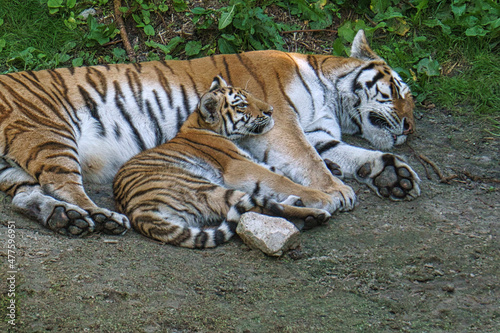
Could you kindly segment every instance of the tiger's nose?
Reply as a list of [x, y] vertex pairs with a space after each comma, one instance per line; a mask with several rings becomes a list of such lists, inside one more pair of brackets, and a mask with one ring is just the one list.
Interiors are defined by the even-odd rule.
[[408, 122], [406, 118], [404, 118], [403, 123], [403, 134], [406, 135], [412, 134], [414, 131], [413, 126]]
[[273, 107], [271, 106], [265, 111], [263, 111], [264, 114], [268, 116], [272, 116], [273, 112]]

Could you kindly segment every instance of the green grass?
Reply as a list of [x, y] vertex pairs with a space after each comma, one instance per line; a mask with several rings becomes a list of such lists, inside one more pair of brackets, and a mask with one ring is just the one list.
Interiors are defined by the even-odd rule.
[[[333, 0], [319, 11], [321, 1], [307, 0], [313, 6], [306, 9], [302, 0], [292, 0], [286, 6], [296, 12], [294, 18], [308, 19], [312, 28], [338, 28], [338, 41], [333, 44], [335, 54], [344, 54], [356, 30], [363, 27], [371, 40], [375, 49], [410, 85], [418, 102], [431, 102], [458, 115], [483, 115], [491, 120], [493, 133], [497, 133], [500, 120], [500, 63], [498, 35], [498, 7], [487, 0], [468, 2], [459, 8], [444, 0], [436, 2], [411, 1], [422, 6], [421, 12], [410, 6], [395, 6], [397, 0], [371, 1], [373, 11], [362, 5], [354, 6]], [[105, 62], [126, 61], [125, 51], [119, 47], [111, 48], [98, 46], [115, 38], [116, 32], [114, 25], [79, 21], [72, 31], [63, 21], [74, 16], [84, 8], [94, 7], [108, 13], [112, 9], [109, 2], [101, 0], [78, 1], [76, 7], [63, 8], [54, 15], [49, 15], [49, 8], [39, 0], [0, 0], [0, 73], [23, 70], [31, 70], [83, 64], [88, 65]], [[192, 21], [196, 29], [194, 37], [178, 36], [164, 42], [180, 40], [179, 44], [158, 47], [160, 40], [154, 35], [143, 34], [139, 23], [135, 32], [139, 39], [138, 48], [150, 58], [188, 56], [197, 57], [231, 48], [235, 51], [261, 47], [272, 47], [270, 40], [276, 41], [279, 33], [270, 16], [261, 10], [253, 11], [261, 1], [237, 2], [222, 1], [219, 9], [206, 8], [191, 12], [193, 8], [170, 6], [176, 13]], [[140, 19], [151, 18], [151, 27], [163, 27], [159, 15], [168, 16], [165, 5], [172, 2], [161, 0], [142, 0], [151, 8], [146, 10], [138, 4], [138, 0], [128, 0], [121, 3], [129, 8], [125, 16], [130, 25]], [[251, 43], [244, 41], [249, 31], [263, 26], [262, 35]], [[351, 19], [337, 14], [341, 8], [352, 9], [357, 16]], [[473, 21], [472, 15], [483, 15], [482, 21]], [[251, 26], [244, 25], [237, 20], [246, 18]], [[285, 4], [280, 0], [271, 0], [266, 3]], [[403, 19], [393, 15], [395, 10], [401, 12]], [[329, 27], [317, 26], [320, 22], [329, 22]], [[476, 25], [471, 35], [467, 25]], [[487, 9], [480, 12], [476, 10], [480, 5]], [[227, 24], [219, 24], [223, 17]], [[224, 38], [224, 43], [214, 42]], [[443, 24], [447, 24], [448, 30], [443, 28]], [[178, 5], [184, 1], [177, 0]]]
[[60, 19], [49, 15], [47, 6], [40, 4], [39, 0], [0, 0], [0, 19], [3, 19], [3, 23], [0, 27], [0, 39], [5, 40], [5, 46], [0, 53], [0, 72], [39, 69], [61, 66], [65, 59], [65, 55], [68, 50], [82, 41], [82, 33], [78, 30], [69, 30]]

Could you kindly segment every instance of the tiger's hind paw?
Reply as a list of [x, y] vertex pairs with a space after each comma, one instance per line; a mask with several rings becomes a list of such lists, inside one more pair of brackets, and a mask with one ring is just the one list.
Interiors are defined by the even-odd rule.
[[390, 154], [384, 154], [379, 162], [374, 165], [366, 163], [359, 168], [356, 174], [356, 179], [361, 182], [367, 185], [381, 197], [388, 198], [394, 201], [408, 200], [412, 200], [420, 195], [420, 189], [419, 184], [420, 180], [418, 176], [409, 165], [404, 162], [400, 157]]
[[88, 216], [86, 212], [76, 207], [74, 208], [65, 207], [61, 205], [57, 205], [53, 210], [47, 221], [47, 225], [50, 229], [63, 235], [78, 237], [81, 237], [93, 232], [95, 228], [95, 224]]
[[96, 224], [97, 231], [102, 231], [105, 233], [115, 235], [121, 235], [125, 234], [127, 230], [131, 228], [128, 218], [123, 215], [101, 208], [97, 208], [99, 209], [94, 209], [89, 212], [93, 220]]

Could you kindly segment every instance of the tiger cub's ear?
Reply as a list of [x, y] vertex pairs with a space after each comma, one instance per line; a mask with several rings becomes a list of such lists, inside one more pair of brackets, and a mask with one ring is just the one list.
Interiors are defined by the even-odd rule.
[[219, 112], [221, 105], [221, 96], [210, 92], [203, 95], [199, 104], [199, 110], [202, 117], [207, 123], [213, 124], [218, 122], [220, 118], [220, 112]]
[[222, 77], [218, 75], [219, 76], [214, 77], [213, 81], [210, 87], [209, 91], [212, 91], [217, 89], [226, 87], [228, 86], [226, 82]]
[[354, 39], [352, 44], [350, 57], [355, 58], [362, 60], [368, 61], [377, 60], [384, 60], [378, 56], [370, 47], [366, 38], [364, 31], [361, 28], [356, 35]]

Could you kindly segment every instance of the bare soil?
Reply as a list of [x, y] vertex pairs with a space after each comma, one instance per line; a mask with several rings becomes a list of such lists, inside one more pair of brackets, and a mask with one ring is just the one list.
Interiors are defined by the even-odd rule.
[[[337, 214], [328, 225], [303, 232], [301, 249], [280, 258], [270, 258], [256, 250], [251, 250], [236, 237], [226, 244], [214, 250], [190, 250], [159, 244], [131, 231], [122, 237], [97, 234], [81, 239], [71, 239], [55, 234], [12, 210], [9, 198], [0, 193], [0, 331], [37, 332], [248, 332], [496, 332], [500, 331], [500, 247], [499, 243], [500, 199], [500, 141], [484, 130], [487, 124], [469, 119], [457, 119], [438, 109], [418, 110], [418, 133], [405, 145], [394, 151], [406, 157], [421, 177], [422, 197], [410, 202], [392, 202], [381, 199], [355, 182], [347, 182], [357, 190], [358, 202], [355, 211]], [[14, 222], [17, 268], [15, 275], [15, 327], [8, 323], [9, 287], [8, 278], [11, 274], [7, 254], [9, 220]], [[113, 208], [110, 184], [87, 186], [92, 198], [104, 207]], [[427, 164], [429, 180], [423, 165], [417, 158], [417, 154], [425, 154], [446, 176], [457, 174], [448, 184], [439, 182], [433, 169]], [[366, 144], [354, 138], [346, 138], [357, 144]]]

